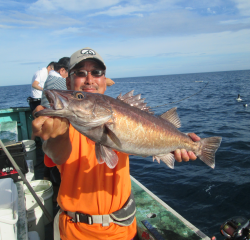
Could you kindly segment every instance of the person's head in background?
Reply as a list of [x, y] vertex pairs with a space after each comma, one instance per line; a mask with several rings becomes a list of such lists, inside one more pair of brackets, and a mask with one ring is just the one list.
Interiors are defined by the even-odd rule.
[[57, 63], [54, 63], [54, 70], [60, 74], [63, 78], [67, 78], [68, 76], [68, 72], [69, 68], [70, 58], [68, 57], [64, 57], [60, 59], [59, 60]]
[[52, 70], [54, 70], [54, 66], [55, 62], [50, 62], [47, 67], [48, 73]]

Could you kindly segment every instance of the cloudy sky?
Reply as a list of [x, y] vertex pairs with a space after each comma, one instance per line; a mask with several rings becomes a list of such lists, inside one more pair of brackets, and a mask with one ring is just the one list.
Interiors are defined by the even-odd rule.
[[90, 47], [97, 51], [103, 58], [107, 66], [107, 77], [114, 78], [204, 72], [250, 69], [250, 0], [110, 0], [21, 0], [17, 1], [9, 0], [0, 0], [0, 59], [1, 71], [0, 86], [9, 85], [30, 84], [34, 72], [46, 66], [50, 61], [57, 61], [62, 57], [69, 56], [77, 50], [86, 47]]

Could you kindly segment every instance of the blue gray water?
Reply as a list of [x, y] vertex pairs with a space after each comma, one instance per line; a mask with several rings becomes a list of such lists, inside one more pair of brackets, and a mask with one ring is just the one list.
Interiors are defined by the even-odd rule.
[[[250, 205], [248, 197], [250, 190], [250, 70], [246, 71], [237, 71], [157, 76], [113, 79], [116, 84], [108, 88], [106, 94], [116, 98], [122, 91], [123, 95], [134, 88], [136, 94], [141, 93], [150, 107], [169, 104], [161, 107], [154, 108], [156, 114], [161, 114], [172, 107], [176, 107], [182, 123], [181, 132], [194, 132], [201, 137], [223, 136], [222, 144], [216, 154], [216, 164], [215, 169], [211, 169], [200, 160], [193, 161], [186, 163], [176, 163], [174, 171], [163, 164], [152, 162], [152, 157], [144, 158], [131, 156], [131, 174], [149, 189], [189, 221], [209, 236], [216, 235], [218, 239], [223, 239], [219, 233], [220, 225], [228, 218], [239, 215], [250, 218]], [[29, 95], [31, 85], [20, 85], [18, 86], [0, 87], [0, 108], [28, 106], [26, 99]], [[243, 101], [237, 103], [236, 98], [239, 93]], [[244, 106], [247, 102], [249, 107]], [[188, 98], [180, 102], [177, 101]]]

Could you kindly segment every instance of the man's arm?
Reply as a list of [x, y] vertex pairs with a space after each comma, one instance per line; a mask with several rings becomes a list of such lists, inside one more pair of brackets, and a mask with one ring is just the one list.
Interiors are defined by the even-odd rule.
[[[72, 148], [69, 136], [69, 123], [67, 119], [63, 118], [53, 117], [41, 116], [34, 119], [32, 123], [32, 130], [34, 135], [40, 137], [45, 141], [43, 145], [43, 150], [48, 157], [52, 159], [55, 164], [60, 165], [66, 162], [66, 161], [70, 155]], [[34, 110], [33, 114], [38, 111], [39, 111], [45, 108], [40, 105]]]
[[32, 84], [32, 87], [38, 90], [42, 91], [43, 89], [43, 88], [39, 86], [39, 82], [35, 80]]

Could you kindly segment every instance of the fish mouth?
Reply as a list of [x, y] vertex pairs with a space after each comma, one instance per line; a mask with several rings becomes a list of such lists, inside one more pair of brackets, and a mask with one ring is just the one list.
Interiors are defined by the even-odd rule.
[[65, 110], [67, 107], [69, 103], [69, 96], [66, 95], [71, 95], [73, 91], [57, 90], [44, 90], [44, 93], [49, 102], [50, 108], [46, 108], [40, 111], [35, 113], [35, 117], [44, 116], [60, 116], [62, 112], [65, 112]]
[[[53, 90], [44, 90], [44, 93], [48, 101], [51, 108], [51, 109], [56, 110], [62, 110], [64, 107], [66, 103], [66, 101], [69, 99], [64, 95], [60, 94], [60, 93]], [[65, 91], [60, 91], [63, 92]]]

